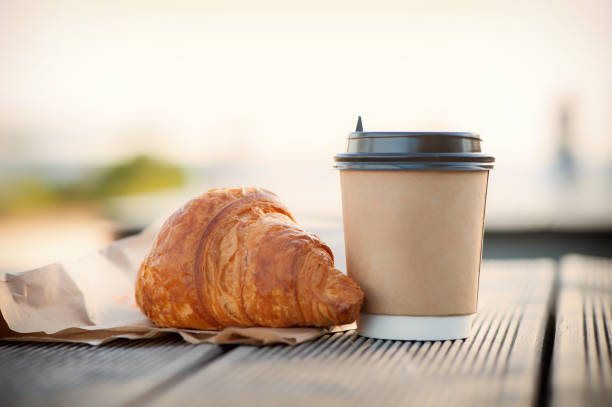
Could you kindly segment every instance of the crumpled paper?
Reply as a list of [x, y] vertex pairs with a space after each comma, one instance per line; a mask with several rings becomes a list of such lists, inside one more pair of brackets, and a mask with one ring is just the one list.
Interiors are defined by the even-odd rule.
[[158, 228], [153, 226], [134, 236], [120, 240], [94, 254], [82, 258], [55, 263], [36, 269], [19, 273], [0, 273], [0, 339], [5, 340], [84, 343], [98, 345], [118, 338], [137, 339], [152, 338], [174, 332], [190, 343], [243, 344], [263, 345], [276, 343], [297, 344], [311, 340], [327, 333], [352, 329], [355, 325], [346, 325], [327, 328], [268, 328], [260, 327], [242, 328], [234, 327], [216, 331], [163, 328], [155, 327], [136, 305], [134, 295], [134, 283], [140, 263], [151, 246]]

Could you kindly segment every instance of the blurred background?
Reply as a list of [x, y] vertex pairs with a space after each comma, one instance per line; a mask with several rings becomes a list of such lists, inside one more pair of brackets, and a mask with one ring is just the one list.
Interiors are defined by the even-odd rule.
[[305, 226], [332, 240], [342, 224], [338, 175], [332, 167], [334, 154], [345, 150], [347, 134], [354, 129], [357, 115], [363, 115], [365, 130], [475, 131], [481, 135], [485, 151], [497, 157], [496, 168], [490, 176], [484, 257], [557, 257], [570, 252], [612, 256], [612, 1], [421, 1], [311, 1], [300, 5], [281, 1], [30, 1], [0, 0], [0, 271], [28, 270], [60, 259], [82, 256], [165, 217], [184, 201], [212, 187], [257, 185], [276, 192]]

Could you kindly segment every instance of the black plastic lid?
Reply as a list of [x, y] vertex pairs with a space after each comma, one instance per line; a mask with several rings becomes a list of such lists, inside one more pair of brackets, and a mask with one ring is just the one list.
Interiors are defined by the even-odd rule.
[[462, 132], [363, 132], [361, 118], [359, 116], [356, 131], [349, 134], [347, 152], [338, 154], [334, 157], [335, 163], [335, 168], [342, 170], [437, 170], [489, 170], [493, 168], [494, 157], [481, 152], [481, 138], [476, 133]]

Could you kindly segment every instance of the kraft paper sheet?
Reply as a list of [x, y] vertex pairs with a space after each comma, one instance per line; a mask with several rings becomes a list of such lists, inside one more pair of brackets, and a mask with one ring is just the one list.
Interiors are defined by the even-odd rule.
[[206, 331], [155, 327], [137, 307], [134, 297], [134, 283], [140, 263], [151, 246], [158, 227], [152, 226], [136, 236], [122, 239], [99, 251], [83, 258], [54, 263], [37, 269], [18, 273], [0, 273], [0, 339], [5, 340], [84, 343], [98, 345], [118, 338], [137, 339], [153, 338], [175, 332], [189, 343], [244, 344], [262, 345], [276, 343], [297, 344], [314, 339], [326, 333], [352, 329], [354, 324], [327, 328], [265, 328], [261, 327], [243, 328], [232, 327], [217, 331]]

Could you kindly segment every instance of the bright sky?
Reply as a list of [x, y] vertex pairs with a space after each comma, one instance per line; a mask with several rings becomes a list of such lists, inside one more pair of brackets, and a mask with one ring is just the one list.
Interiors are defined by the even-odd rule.
[[499, 165], [539, 166], [553, 161], [560, 104], [570, 103], [576, 155], [582, 160], [609, 163], [612, 151], [612, 1], [492, 1], [394, 2], [338, 2], [331, 10], [323, 0], [293, 9], [282, 2], [222, 1], [209, 2], [89, 1], [32, 1], [0, 0], [0, 160], [68, 162], [105, 162], [141, 151], [155, 152], [188, 163], [250, 159], [256, 161], [325, 158], [345, 149], [345, 138], [361, 113], [366, 130], [447, 130], [480, 132], [486, 150], [497, 156]]

